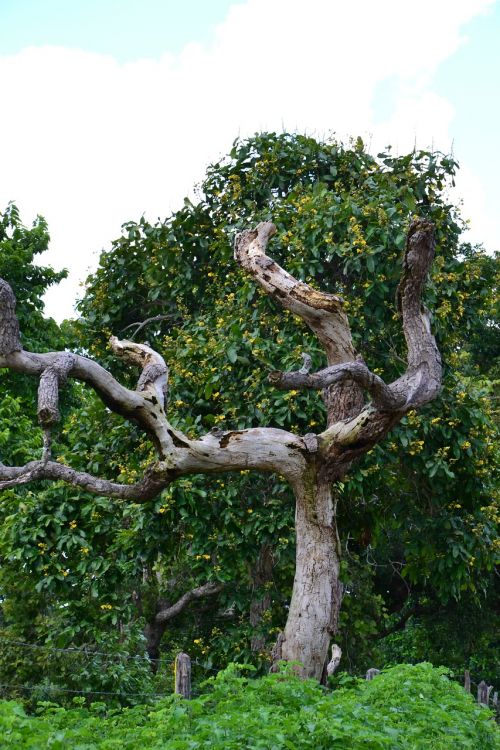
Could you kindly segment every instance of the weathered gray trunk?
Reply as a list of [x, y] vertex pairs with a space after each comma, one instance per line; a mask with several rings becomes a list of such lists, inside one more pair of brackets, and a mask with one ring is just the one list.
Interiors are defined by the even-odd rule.
[[330, 641], [337, 628], [341, 597], [339, 545], [335, 519], [335, 508], [330, 483], [322, 481], [311, 471], [295, 485], [296, 507], [296, 569], [291, 602], [288, 617], [281, 644], [281, 658], [287, 661], [299, 661], [303, 666], [299, 669], [301, 676], [321, 679], [327, 659]]

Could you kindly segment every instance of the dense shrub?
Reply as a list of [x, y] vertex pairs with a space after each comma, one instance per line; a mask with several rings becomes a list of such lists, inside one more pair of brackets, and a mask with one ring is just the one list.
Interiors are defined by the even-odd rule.
[[480, 706], [457, 684], [449, 680], [444, 669], [425, 664], [401, 665], [387, 670], [371, 682], [355, 681], [348, 687], [326, 692], [314, 681], [300, 681], [290, 670], [258, 679], [246, 679], [234, 665], [208, 682], [204, 695], [187, 702], [174, 696], [152, 705], [108, 711], [103, 704], [92, 704], [89, 709], [77, 704], [69, 710], [48, 704], [41, 705], [37, 716], [28, 716], [17, 702], [0, 703], [0, 730], [8, 748], [12, 750], [67, 750], [137, 750], [194, 750], [201, 748], [283, 750], [361, 749], [384, 750], [494, 750], [500, 748], [500, 735], [489, 710]]

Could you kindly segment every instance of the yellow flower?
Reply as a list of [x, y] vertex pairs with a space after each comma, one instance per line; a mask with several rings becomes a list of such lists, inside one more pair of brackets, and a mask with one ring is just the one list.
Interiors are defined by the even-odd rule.
[[89, 552], [89, 548], [87, 547], [81, 547], [80, 550], [82, 554], [87, 555]]
[[77, 522], [74, 520], [72, 520], [69, 525], [70, 528], [73, 529], [77, 528]]
[[101, 604], [100, 607], [101, 610], [110, 610], [113, 608], [111, 604], [105, 603], [106, 604]]

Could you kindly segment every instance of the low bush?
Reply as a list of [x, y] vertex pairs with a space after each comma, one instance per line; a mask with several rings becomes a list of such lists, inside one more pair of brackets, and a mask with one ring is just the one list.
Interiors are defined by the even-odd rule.
[[256, 679], [244, 676], [245, 668], [233, 665], [206, 683], [204, 694], [189, 701], [172, 696], [154, 704], [111, 710], [99, 702], [84, 708], [84, 698], [76, 699], [75, 708], [67, 709], [46, 703], [40, 706], [36, 715], [28, 716], [21, 705], [12, 701], [0, 703], [0, 731], [5, 747], [11, 750], [68, 750], [196, 750], [200, 748], [235, 750], [362, 750], [499, 750], [500, 734], [489, 710], [476, 704], [460, 685], [449, 680], [446, 670], [425, 664], [400, 665], [387, 670], [369, 682], [359, 681], [334, 691], [325, 691], [316, 682], [298, 680], [289, 666], [283, 672]]

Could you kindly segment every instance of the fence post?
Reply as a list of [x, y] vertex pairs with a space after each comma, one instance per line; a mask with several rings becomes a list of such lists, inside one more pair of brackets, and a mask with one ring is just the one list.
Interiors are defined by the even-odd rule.
[[477, 702], [480, 704], [488, 705], [489, 699], [489, 695], [491, 688], [489, 689], [487, 684], [484, 680], [479, 683], [477, 693]]
[[182, 652], [177, 655], [175, 660], [174, 671], [174, 689], [175, 693], [180, 695], [189, 700], [191, 696], [191, 661], [188, 654]]
[[375, 668], [371, 668], [367, 671], [366, 676], [366, 680], [371, 680], [380, 673], [380, 670], [379, 670]]
[[471, 691], [471, 685], [470, 672], [467, 670], [465, 670], [464, 677], [464, 688], [469, 694]]

